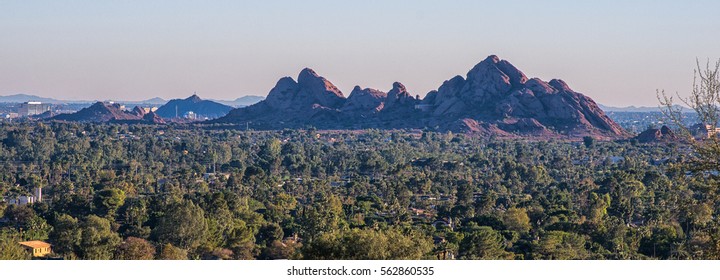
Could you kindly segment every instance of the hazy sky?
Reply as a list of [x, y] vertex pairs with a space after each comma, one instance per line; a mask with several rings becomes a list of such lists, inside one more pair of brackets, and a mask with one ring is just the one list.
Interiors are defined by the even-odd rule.
[[388, 91], [395, 80], [404, 83], [411, 92], [423, 96], [454, 75], [465, 75], [470, 68], [490, 54], [495, 54], [511, 62], [528, 76], [544, 79], [561, 78], [573, 88], [606, 105], [657, 105], [656, 88], [687, 93], [691, 87], [696, 58], [715, 60], [720, 57], [720, 1], [386, 1], [152, 1], [64, 1], [0, 0], [0, 95], [24, 93], [64, 99], [139, 100], [153, 97], [172, 98], [187, 97], [195, 91], [203, 98], [232, 99], [246, 95], [265, 95], [283, 75], [295, 78], [302, 68], [310, 67], [333, 82], [347, 96], [355, 85]]

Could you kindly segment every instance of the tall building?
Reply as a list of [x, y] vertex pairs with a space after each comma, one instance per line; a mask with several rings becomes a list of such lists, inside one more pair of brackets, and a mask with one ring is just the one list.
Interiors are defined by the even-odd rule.
[[189, 111], [185, 113], [184, 118], [188, 119], [193, 120], [197, 119], [197, 115], [196, 113], [192, 111]]
[[51, 110], [51, 108], [50, 104], [46, 104], [41, 102], [26, 102], [21, 104], [18, 110], [18, 112], [19, 116], [24, 117], [42, 114]]

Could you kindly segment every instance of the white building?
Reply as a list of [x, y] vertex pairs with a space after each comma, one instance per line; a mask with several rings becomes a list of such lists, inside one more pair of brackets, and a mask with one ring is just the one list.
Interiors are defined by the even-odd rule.
[[51, 110], [51, 108], [50, 104], [45, 104], [41, 102], [26, 102], [21, 104], [18, 110], [18, 112], [19, 116], [24, 117], [42, 114]]
[[24, 205], [42, 202], [42, 188], [38, 187], [33, 190], [33, 195], [26, 195], [9, 198], [6, 197], [5, 200], [9, 205]]
[[31, 196], [18, 196], [20, 197], [6, 199], [8, 205], [23, 205], [32, 204], [36, 202], [36, 198], [34, 196], [30, 195]]
[[189, 111], [184, 114], [184, 118], [188, 119], [193, 120], [197, 119], [197, 115], [196, 113], [192, 111]]

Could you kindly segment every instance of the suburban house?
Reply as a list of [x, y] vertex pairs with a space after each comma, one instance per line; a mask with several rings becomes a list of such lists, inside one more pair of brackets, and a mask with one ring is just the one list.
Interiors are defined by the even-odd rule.
[[31, 241], [19, 242], [20, 245], [32, 254], [33, 257], [43, 257], [51, 253], [51, 244], [41, 241], [37, 240], [33, 240]]

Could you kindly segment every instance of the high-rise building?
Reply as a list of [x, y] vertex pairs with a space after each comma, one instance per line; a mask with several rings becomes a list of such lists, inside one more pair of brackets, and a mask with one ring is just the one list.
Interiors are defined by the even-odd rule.
[[193, 120], [197, 119], [197, 115], [196, 113], [192, 111], [189, 111], [185, 113], [184, 118], [188, 119]]
[[26, 102], [21, 104], [18, 110], [18, 112], [19, 116], [24, 117], [42, 114], [51, 110], [51, 108], [50, 104], [46, 104], [41, 102]]

